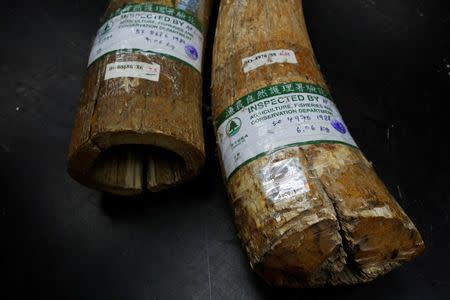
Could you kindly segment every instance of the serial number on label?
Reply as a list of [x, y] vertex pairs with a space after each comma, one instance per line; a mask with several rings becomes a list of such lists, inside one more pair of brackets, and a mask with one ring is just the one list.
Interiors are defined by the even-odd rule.
[[119, 62], [111, 63], [106, 66], [105, 76], [105, 80], [124, 77], [140, 78], [156, 82], [159, 81], [160, 71], [160, 65], [153, 63], [152, 64], [134, 61], [130, 61], [128, 62]]

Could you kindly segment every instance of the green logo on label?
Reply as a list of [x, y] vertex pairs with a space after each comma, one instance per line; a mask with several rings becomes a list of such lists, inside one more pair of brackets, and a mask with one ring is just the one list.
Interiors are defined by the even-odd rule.
[[107, 34], [110, 30], [111, 32], [111, 30], [113, 26], [113, 22], [111, 21], [109, 21], [102, 30], [101, 29], [100, 35], [102, 35], [102, 36]]
[[228, 123], [226, 127], [227, 133], [229, 137], [231, 137], [235, 135], [240, 131], [242, 124], [242, 123], [241, 119], [237, 118], [238, 117], [231, 119]]

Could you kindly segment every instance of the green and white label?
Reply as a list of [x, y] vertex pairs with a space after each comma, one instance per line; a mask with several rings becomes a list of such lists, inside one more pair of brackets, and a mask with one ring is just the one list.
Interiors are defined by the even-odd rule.
[[145, 3], [143, 4], [132, 4], [124, 6], [111, 15], [109, 20], [105, 22], [99, 30], [94, 42], [89, 59], [89, 65], [106, 54], [120, 50], [138, 51], [158, 54], [181, 60], [201, 73], [202, 63], [203, 37], [201, 24], [198, 19], [182, 10], [151, 3]]
[[310, 144], [325, 143], [338, 143], [357, 147], [344, 122], [336, 106], [332, 101], [328, 91], [316, 85], [295, 82], [275, 85], [263, 88], [239, 99], [231, 106], [226, 109], [216, 120], [217, 138], [221, 152], [226, 175], [228, 179], [240, 168], [260, 157], [285, 148]]

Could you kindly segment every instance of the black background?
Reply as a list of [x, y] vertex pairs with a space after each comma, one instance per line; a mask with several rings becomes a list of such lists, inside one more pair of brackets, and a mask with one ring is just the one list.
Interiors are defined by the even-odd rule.
[[[280, 298], [319, 299], [327, 297], [362, 299], [448, 299], [450, 292], [449, 260], [450, 240], [449, 146], [450, 22], [450, 1], [400, 0], [304, 0], [306, 17], [316, 54], [342, 113], [354, 137], [392, 192], [423, 234], [427, 247], [425, 254], [411, 263], [370, 284], [350, 287], [309, 290], [283, 290], [269, 288], [254, 275], [237, 238], [214, 150], [214, 137], [210, 123], [205, 123], [209, 156], [205, 171], [193, 184], [168, 192], [133, 198], [119, 198], [92, 191], [74, 182], [66, 173], [65, 166], [68, 145], [90, 47], [108, 1], [8, 1], [2, 4], [0, 61], [0, 169], [2, 236], [2, 273], [8, 276], [1, 298], [9, 300], [30, 292], [35, 299], [274, 299]], [[204, 91], [208, 94], [213, 29], [209, 35]], [[205, 114], [209, 113], [209, 95], [205, 96]], [[5, 297], [6, 290], [12, 290], [13, 294]]]

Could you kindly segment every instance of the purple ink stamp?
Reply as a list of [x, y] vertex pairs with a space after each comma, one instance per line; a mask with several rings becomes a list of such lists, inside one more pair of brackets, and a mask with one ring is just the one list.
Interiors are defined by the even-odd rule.
[[347, 131], [343, 123], [337, 120], [333, 120], [331, 123], [331, 124], [333, 127], [334, 128], [339, 132], [343, 134], [345, 134]]
[[188, 57], [194, 60], [197, 60], [199, 56], [197, 51], [196, 48], [191, 45], [187, 45], [186, 47], [185, 45], [185, 51]]

